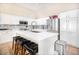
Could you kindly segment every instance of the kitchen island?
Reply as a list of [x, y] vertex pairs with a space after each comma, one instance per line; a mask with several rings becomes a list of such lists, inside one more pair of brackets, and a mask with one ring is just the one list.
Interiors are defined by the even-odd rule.
[[58, 38], [58, 33], [52, 33], [44, 31], [40, 32], [38, 32], [32, 31], [34, 32], [30, 31], [26, 30], [28, 31], [15, 31], [16, 35], [16, 36], [20, 36], [27, 39], [28, 40], [29, 40], [38, 44], [38, 51], [37, 55], [49, 55], [54, 54], [54, 43]]

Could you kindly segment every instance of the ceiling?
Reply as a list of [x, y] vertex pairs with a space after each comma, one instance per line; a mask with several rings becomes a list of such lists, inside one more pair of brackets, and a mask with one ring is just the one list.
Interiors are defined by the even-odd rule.
[[19, 3], [21, 4], [15, 4], [29, 9], [30, 9], [34, 11], [34, 15], [35, 13], [37, 18], [46, 17], [53, 15], [57, 15], [58, 14], [69, 10], [78, 9], [79, 7], [78, 6], [79, 4], [75, 3], [21, 3], [23, 4]]
[[5, 13], [17, 15], [24, 16], [30, 16], [30, 17], [38, 19], [39, 18], [43, 18], [54, 15], [57, 15], [63, 12], [75, 9], [78, 9], [79, 8], [78, 4], [79, 5], [78, 3], [12, 3], [8, 4], [10, 3], [5, 3], [1, 4], [0, 2], [0, 8], [1, 6], [0, 11], [1, 13]]

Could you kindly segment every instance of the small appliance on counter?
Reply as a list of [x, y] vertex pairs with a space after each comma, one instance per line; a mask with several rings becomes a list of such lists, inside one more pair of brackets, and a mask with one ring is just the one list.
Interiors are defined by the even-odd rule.
[[24, 25], [24, 27], [21, 27], [20, 30], [27, 30], [28, 24], [28, 22], [26, 21], [19, 21], [20, 26], [21, 25]]

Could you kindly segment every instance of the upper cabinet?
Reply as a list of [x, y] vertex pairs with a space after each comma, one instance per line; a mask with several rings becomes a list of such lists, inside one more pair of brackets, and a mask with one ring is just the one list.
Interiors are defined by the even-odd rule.
[[5, 14], [1, 14], [1, 20], [0, 24], [18, 24], [18, 17], [17, 17], [13, 15]]
[[11, 14], [9, 14], [1, 13], [0, 16], [0, 24], [19, 24], [19, 21], [28, 21], [30, 25], [31, 20], [34, 20], [31, 18], [26, 17], [28, 16], [19, 16]]

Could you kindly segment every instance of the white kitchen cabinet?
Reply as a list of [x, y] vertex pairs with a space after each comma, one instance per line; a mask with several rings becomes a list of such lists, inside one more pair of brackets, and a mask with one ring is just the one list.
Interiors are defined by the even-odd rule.
[[69, 11], [59, 14], [60, 22], [60, 40], [63, 40], [67, 42], [67, 43], [77, 47], [79, 47], [79, 42], [78, 44], [79, 40], [79, 35], [78, 37], [79, 31], [79, 18], [78, 20], [79, 16], [79, 10], [73, 10]]
[[19, 23], [17, 17], [13, 15], [9, 14], [5, 14], [1, 13], [1, 20], [0, 24], [18, 24]]
[[26, 17], [28, 16], [20, 16], [11, 14], [1, 13], [0, 16], [0, 24], [19, 24], [19, 21], [28, 21], [30, 24], [31, 20], [34, 20], [31, 18]]

